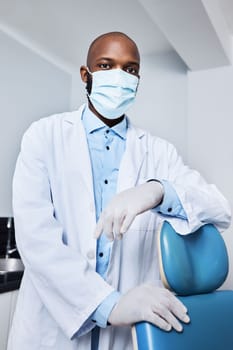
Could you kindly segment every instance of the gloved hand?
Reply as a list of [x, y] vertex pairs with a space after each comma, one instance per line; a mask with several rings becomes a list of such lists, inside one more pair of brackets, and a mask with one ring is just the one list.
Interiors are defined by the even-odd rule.
[[131, 325], [137, 322], [146, 321], [151, 323], [168, 332], [172, 328], [179, 332], [181, 332], [183, 328], [178, 319], [186, 323], [190, 321], [189, 317], [187, 314], [187, 309], [171, 292], [164, 288], [158, 287], [148, 284], [144, 284], [132, 289], [120, 298], [119, 302], [114, 307], [107, 320], [114, 326], [122, 326]]
[[141, 185], [121, 192], [114, 197], [107, 206], [101, 214], [95, 230], [95, 237], [98, 238], [103, 233], [107, 236], [109, 240], [118, 239], [122, 238], [122, 236], [127, 230], [136, 216], [156, 206], [162, 201], [164, 192], [163, 189], [163, 185], [159, 182], [155, 181], [151, 181]]

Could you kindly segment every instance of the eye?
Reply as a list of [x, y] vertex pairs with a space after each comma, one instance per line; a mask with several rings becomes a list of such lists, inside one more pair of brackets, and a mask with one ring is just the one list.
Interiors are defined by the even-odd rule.
[[110, 64], [106, 63], [101, 63], [97, 66], [99, 66], [99, 68], [104, 70], [112, 68], [110, 66]]
[[127, 73], [138, 76], [138, 69], [137, 69], [133, 67], [129, 66], [130, 67], [126, 67], [125, 70]]

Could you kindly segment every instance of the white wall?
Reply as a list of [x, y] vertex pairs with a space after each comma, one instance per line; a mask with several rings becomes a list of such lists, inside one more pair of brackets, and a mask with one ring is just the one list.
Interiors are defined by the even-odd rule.
[[[188, 132], [188, 155], [189, 163], [203, 174], [208, 181], [216, 184], [221, 191], [229, 200], [233, 210], [233, 113], [233, 66], [203, 71], [189, 73], [188, 77], [189, 83], [189, 105]], [[227, 245], [231, 263], [229, 276], [227, 281], [224, 286], [226, 287], [233, 288], [233, 224], [230, 229], [223, 234]]]
[[150, 130], [152, 134], [165, 138], [174, 144], [182, 156], [186, 159], [186, 133], [187, 111], [187, 67], [175, 52], [171, 51], [166, 53], [146, 56], [142, 56], [141, 76], [138, 94], [135, 104], [129, 111], [129, 115], [134, 123], [143, 128]]
[[0, 144], [1, 148], [0, 155], [0, 216], [8, 216], [12, 215], [11, 200], [11, 190], [12, 176], [17, 155], [19, 151], [20, 140], [25, 129], [30, 125], [32, 121], [44, 116], [69, 109], [71, 86], [71, 76], [56, 67], [0, 31], [0, 104], [1, 108], [0, 121]]
[[70, 108], [71, 110], [75, 110], [79, 108], [81, 104], [85, 103], [86, 101], [86, 94], [85, 85], [81, 80], [80, 73], [78, 72], [72, 74], [72, 87], [70, 99]]

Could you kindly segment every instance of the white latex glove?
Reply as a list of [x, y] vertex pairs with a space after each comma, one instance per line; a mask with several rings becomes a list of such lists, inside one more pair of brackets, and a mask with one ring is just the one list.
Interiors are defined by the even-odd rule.
[[94, 235], [97, 239], [103, 233], [107, 236], [109, 240], [118, 239], [122, 238], [122, 236], [127, 230], [136, 216], [158, 205], [162, 201], [164, 193], [163, 186], [160, 182], [155, 181], [151, 181], [141, 185], [121, 192], [114, 197], [107, 206], [101, 214], [98, 222], [96, 228]]
[[151, 323], [166, 331], [170, 331], [173, 328], [180, 333], [183, 328], [178, 319], [187, 324], [190, 320], [187, 314], [187, 309], [171, 292], [166, 289], [148, 284], [143, 284], [131, 290], [120, 298], [119, 302], [115, 305], [107, 320], [114, 326], [122, 326], [131, 325], [137, 322], [146, 321]]

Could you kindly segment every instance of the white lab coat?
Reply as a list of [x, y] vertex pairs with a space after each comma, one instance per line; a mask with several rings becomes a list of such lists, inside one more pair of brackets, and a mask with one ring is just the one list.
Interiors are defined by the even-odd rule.
[[[78, 111], [52, 116], [33, 123], [23, 138], [21, 152], [18, 159], [13, 184], [13, 202], [17, 243], [26, 268], [20, 290], [7, 350], [90, 350], [90, 330], [93, 326], [92, 322], [87, 323], [85, 327], [86, 334], [78, 338], [74, 335], [100, 303], [115, 289], [125, 292], [129, 289], [144, 282], [156, 283], [160, 278], [158, 270], [156, 247], [156, 227], [165, 218], [152, 210], [138, 216], [122, 240], [114, 242], [106, 282], [95, 272], [95, 261], [96, 241], [93, 237], [95, 225], [95, 211], [91, 167], [84, 129], [80, 118], [83, 108]], [[214, 185], [209, 185], [194, 171], [185, 166], [172, 145], [162, 139], [154, 137], [129, 123], [127, 135], [126, 149], [120, 166], [117, 190], [118, 192], [144, 182], [149, 178], [166, 179], [170, 181], [176, 190], [188, 217], [188, 221], [166, 217], [174, 226], [177, 231], [184, 234], [194, 230], [204, 223], [213, 222], [220, 230], [229, 226], [230, 214], [228, 205]], [[130, 327], [108, 327], [100, 332], [100, 350], [132, 350]]]

